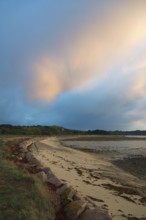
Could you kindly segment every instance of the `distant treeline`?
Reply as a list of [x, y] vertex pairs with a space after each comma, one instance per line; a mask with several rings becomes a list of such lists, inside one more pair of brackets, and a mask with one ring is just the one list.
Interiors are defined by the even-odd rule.
[[127, 131], [120, 131], [118, 130], [114, 131], [110, 131], [102, 130], [96, 129], [98, 130], [89, 130], [85, 133], [88, 134], [93, 134], [97, 135], [95, 134], [108, 135], [146, 135], [146, 130], [141, 130]]
[[78, 134], [81, 134], [82, 132], [80, 131], [72, 130], [57, 126], [42, 126], [38, 125], [34, 126], [15, 126], [7, 124], [4, 124], [0, 125], [0, 134], [10, 134], [27, 135], [59, 135]]
[[4, 134], [21, 135], [50, 135], [48, 136], [57, 135], [90, 135], [88, 134], [93, 135], [146, 135], [146, 131], [137, 130], [133, 131], [107, 131], [98, 129], [94, 130], [83, 131], [70, 129], [67, 129], [63, 127], [57, 126], [43, 126], [39, 125], [31, 126], [16, 126], [8, 124], [1, 124], [0, 127], [0, 134]]

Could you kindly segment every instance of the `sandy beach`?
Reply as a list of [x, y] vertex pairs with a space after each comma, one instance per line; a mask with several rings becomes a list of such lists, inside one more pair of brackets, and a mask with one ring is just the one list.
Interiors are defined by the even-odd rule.
[[[127, 161], [118, 159], [113, 161], [113, 154], [107, 154], [103, 152], [98, 153], [82, 151], [71, 147], [64, 146], [65, 144], [65, 138], [50, 137], [42, 141], [36, 143], [32, 148], [34, 156], [44, 165], [50, 167], [54, 174], [62, 180], [72, 186], [90, 201], [95, 203], [99, 207], [106, 209], [108, 209], [110, 214], [112, 215], [112, 219], [116, 220], [133, 219], [132, 217], [139, 219], [141, 218], [146, 219], [146, 181], [145, 176], [139, 176], [142, 171], [143, 173], [143, 167], [142, 165], [146, 163], [145, 157], [140, 158], [139, 154], [135, 159], [131, 158], [127, 158]], [[139, 161], [141, 164], [141, 171], [138, 165]]]

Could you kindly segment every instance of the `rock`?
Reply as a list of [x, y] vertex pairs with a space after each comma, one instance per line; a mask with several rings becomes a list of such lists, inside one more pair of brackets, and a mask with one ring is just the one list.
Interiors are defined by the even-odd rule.
[[50, 168], [46, 167], [42, 168], [42, 171], [44, 171], [48, 178], [47, 182], [52, 184], [53, 185], [58, 188], [58, 187], [62, 185], [62, 181], [57, 178], [52, 172]]
[[[82, 200], [83, 202], [83, 197], [78, 193], [80, 192], [76, 192], [73, 198], [75, 200]], [[85, 198], [84, 201], [85, 203]]]
[[19, 144], [19, 148], [24, 150], [27, 151], [29, 150], [27, 148], [33, 143], [35, 142], [32, 140], [27, 140], [29, 141], [25, 141]]
[[85, 210], [87, 203], [82, 200], [78, 200], [76, 201], [72, 201], [68, 204], [67, 205], [65, 208], [65, 212], [66, 214], [69, 219], [74, 220], [78, 219], [79, 215]]
[[26, 161], [27, 160], [29, 163], [32, 159], [32, 154], [28, 152], [25, 154]]
[[44, 174], [46, 173], [42, 171], [36, 174], [43, 182], [47, 182], [48, 180], [48, 178], [46, 174]]
[[19, 155], [19, 157], [25, 158], [26, 156], [26, 152], [20, 152]]
[[[55, 175], [52, 175], [48, 178], [46, 179], [48, 179], [47, 182], [50, 183], [56, 187], [58, 187], [62, 185], [61, 179], [60, 181]], [[48, 176], [47, 175], [47, 177], [48, 177]]]
[[76, 193], [75, 189], [71, 188], [73, 187], [69, 187], [65, 189], [61, 195], [61, 199], [63, 206], [66, 206], [69, 202], [73, 201], [73, 198]]
[[47, 167], [43, 167], [42, 170], [43, 171], [47, 174], [47, 176], [51, 175], [52, 173], [51, 169]]
[[92, 209], [88, 209], [80, 215], [79, 220], [110, 220], [112, 219], [109, 215], [107, 210], [96, 208]]
[[20, 143], [19, 146], [19, 148], [23, 148], [23, 143]]
[[70, 187], [66, 184], [64, 184], [59, 188], [58, 188], [56, 192], [60, 195], [68, 188]]
[[27, 150], [23, 148], [20, 148], [19, 151], [21, 153], [27, 153]]

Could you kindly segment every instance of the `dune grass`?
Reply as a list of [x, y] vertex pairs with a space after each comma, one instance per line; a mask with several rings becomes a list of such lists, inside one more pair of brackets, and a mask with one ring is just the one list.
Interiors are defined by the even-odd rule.
[[[6, 140], [1, 139], [0, 142], [0, 220], [51, 220], [55, 219], [55, 211], [53, 205], [50, 201], [50, 199], [47, 193], [47, 189], [39, 179], [33, 175], [30, 174], [26, 171], [21, 169], [12, 162], [6, 159], [9, 153], [9, 149], [10, 143]], [[14, 144], [17, 140], [12, 140]]]

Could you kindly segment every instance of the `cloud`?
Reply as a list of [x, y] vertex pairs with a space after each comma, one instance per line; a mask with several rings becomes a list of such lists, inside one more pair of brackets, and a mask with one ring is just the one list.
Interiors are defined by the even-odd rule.
[[1, 91], [0, 104], [1, 112], [0, 119], [0, 123], [28, 124], [57, 124], [71, 128], [86, 129], [90, 128], [113, 129], [122, 129], [141, 128], [145, 126], [146, 120], [146, 99], [146, 79], [145, 75], [146, 69], [146, 45], [145, 41], [146, 37], [146, 1], [142, 0], [136, 1], [132, 0], [114, 1], [116, 0], [91, 1], [85, 0], [63, 1], [29, 1], [21, 2], [17, 0], [13, 3], [0, 1], [0, 23], [1, 27], [0, 44], [0, 93]]
[[[125, 79], [125, 82], [127, 82], [127, 87], [125, 91], [126, 94], [129, 99], [137, 100], [138, 99], [144, 99], [146, 95], [146, 74], [145, 76], [146, 68], [146, 48], [143, 44], [143, 48], [144, 50], [140, 53], [137, 51], [135, 51], [135, 54], [127, 59], [127, 63], [126, 61], [120, 68], [120, 75], [123, 75]], [[124, 82], [123, 83], [124, 85]]]
[[[98, 87], [94, 88], [83, 93], [70, 92], [70, 94], [59, 97], [57, 102], [54, 102], [49, 112], [58, 116], [58, 124], [66, 126], [64, 127], [83, 129], [98, 129], [114, 130], [118, 129], [125, 130], [144, 129], [146, 121], [146, 101], [145, 94], [141, 94], [141, 90], [134, 93], [133, 92], [134, 87], [140, 82], [137, 79], [139, 72], [131, 72], [131, 76], [133, 74], [135, 75], [135, 79], [131, 81], [130, 73], [126, 78], [122, 71], [119, 70], [120, 75], [113, 71], [111, 75], [104, 80], [99, 83]], [[138, 78], [143, 77], [144, 72], [141, 72], [141, 76], [140, 74]]]
[[[36, 60], [37, 65], [34, 65], [34, 82], [31, 86], [32, 90], [30, 90], [34, 99], [41, 99], [47, 101], [51, 101], [57, 97], [60, 93], [81, 87], [86, 83], [86, 90], [88, 87], [88, 81], [92, 78], [97, 78], [96, 82], [98, 85], [98, 80], [103, 74], [107, 73], [112, 69], [114, 65], [119, 65], [120, 62], [124, 60], [133, 53], [133, 49], [137, 47], [141, 42], [145, 40], [146, 34], [146, 2], [142, 1], [136, 3], [136, 1], [131, 1], [127, 2], [123, 1], [122, 3], [116, 3], [113, 8], [102, 12], [104, 16], [101, 15], [99, 20], [99, 16], [96, 16], [94, 11], [94, 15], [92, 19], [86, 21], [86, 23], [82, 23], [82, 26], [79, 25], [78, 29], [75, 28], [64, 36], [64, 40], [60, 42], [58, 48], [54, 50], [52, 54], [48, 52]], [[99, 11], [95, 10], [98, 15]]]

